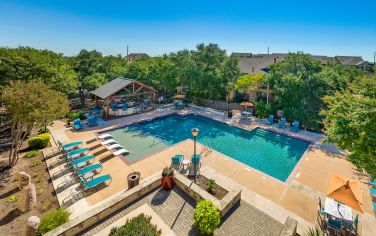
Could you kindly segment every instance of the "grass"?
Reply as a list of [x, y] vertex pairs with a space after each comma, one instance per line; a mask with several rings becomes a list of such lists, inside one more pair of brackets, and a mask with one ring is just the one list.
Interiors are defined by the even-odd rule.
[[24, 157], [25, 158], [29, 158], [34, 157], [38, 155], [39, 155], [40, 151], [38, 150], [32, 150], [28, 152], [27, 152]]
[[30, 167], [34, 167], [42, 163], [41, 162], [40, 160], [34, 160], [30, 165]]
[[12, 195], [7, 198], [6, 197], [6, 202], [11, 203], [17, 202], [19, 200], [20, 196], [21, 195], [15, 194]]
[[45, 212], [46, 211], [50, 208], [52, 207], [50, 206], [52, 206], [50, 202], [47, 202], [47, 203], [43, 205], [40, 209], [41, 212]]

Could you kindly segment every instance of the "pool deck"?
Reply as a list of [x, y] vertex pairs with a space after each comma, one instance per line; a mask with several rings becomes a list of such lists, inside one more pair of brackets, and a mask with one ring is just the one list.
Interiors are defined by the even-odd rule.
[[[324, 136], [320, 134], [304, 131], [296, 133], [292, 132], [287, 129], [280, 129], [275, 126], [268, 126], [259, 120], [247, 121], [225, 118], [223, 114], [214, 110], [194, 106], [178, 112], [183, 115], [194, 113], [222, 122], [249, 130], [259, 127], [272, 131], [284, 134], [308, 141], [312, 144], [302, 157], [286, 182], [282, 182], [218, 152], [214, 150], [202, 158], [202, 171], [213, 175], [217, 173], [221, 176], [225, 176], [229, 184], [236, 184], [242, 187], [242, 200], [252, 205], [282, 223], [290, 216], [298, 220], [298, 232], [303, 233], [308, 225], [315, 224], [316, 220], [319, 196], [324, 202], [329, 176], [334, 173], [347, 178], [356, 178], [362, 182], [362, 197], [365, 214], [360, 214], [360, 235], [372, 235], [376, 226], [376, 221], [372, 206], [372, 200], [368, 188], [368, 177], [363, 173], [359, 173], [353, 165], [345, 159], [344, 153], [330, 145], [323, 145], [319, 143]], [[188, 160], [193, 153], [193, 141], [189, 139], [169, 147], [138, 162], [128, 165], [123, 158], [115, 157], [94, 139], [97, 133], [137, 122], [152, 119], [156, 117], [176, 113], [175, 109], [167, 109], [162, 111], [155, 111], [107, 121], [101, 127], [86, 128], [82, 131], [76, 132], [66, 127], [64, 122], [57, 121], [49, 128], [54, 140], [58, 139], [64, 143], [71, 141], [81, 140], [85, 141], [85, 146], [90, 148], [90, 153], [96, 156], [95, 162], [103, 165], [102, 175], [108, 173], [112, 176], [113, 180], [110, 186], [85, 195], [76, 191], [79, 184], [74, 181], [69, 171], [65, 171], [65, 163], [61, 161], [61, 154], [54, 154], [46, 160], [60, 204], [68, 208], [72, 213], [72, 217], [77, 215], [95, 206], [105, 199], [120, 191], [128, 188], [126, 179], [128, 174], [134, 171], [140, 172], [143, 179], [161, 171], [165, 166], [169, 166], [173, 155], [182, 153]], [[55, 145], [51, 149], [46, 151], [46, 155], [55, 150]], [[202, 146], [198, 143], [198, 152], [202, 151]]]

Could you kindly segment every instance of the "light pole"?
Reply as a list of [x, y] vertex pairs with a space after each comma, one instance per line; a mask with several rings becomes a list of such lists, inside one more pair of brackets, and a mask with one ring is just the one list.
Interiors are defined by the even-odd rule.
[[194, 128], [191, 130], [192, 134], [192, 135], [194, 139], [194, 155], [192, 159], [192, 163], [194, 168], [194, 183], [196, 183], [196, 163], [197, 165], [195, 158], [196, 160], [196, 139], [198, 135], [199, 131], [199, 129], [198, 128]]

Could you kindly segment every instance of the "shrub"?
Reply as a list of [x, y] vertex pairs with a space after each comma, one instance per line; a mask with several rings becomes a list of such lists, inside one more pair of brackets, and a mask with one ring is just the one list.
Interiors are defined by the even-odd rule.
[[162, 176], [166, 177], [169, 176], [174, 176], [174, 169], [171, 167], [165, 167], [162, 172]]
[[34, 149], [42, 149], [48, 146], [50, 139], [50, 134], [48, 133], [43, 133], [36, 136], [32, 137], [29, 138], [28, 141], [29, 148]]
[[12, 195], [7, 198], [6, 197], [6, 202], [11, 203], [17, 202], [19, 200], [20, 196], [21, 195], [15, 194]]
[[215, 185], [216, 184], [214, 179], [210, 179], [205, 182], [206, 188], [206, 190], [210, 193], [214, 193], [214, 189]]
[[270, 104], [267, 104], [262, 102], [258, 102], [257, 104], [256, 102], [255, 108], [255, 112], [258, 117], [266, 117], [273, 113], [273, 110]]
[[50, 130], [46, 127], [41, 127], [43, 128], [40, 128], [38, 132], [41, 134], [42, 133], [48, 133], [49, 131]]
[[38, 228], [37, 233], [38, 235], [42, 235], [63, 224], [67, 222], [69, 217], [69, 212], [67, 211], [63, 208], [58, 208], [46, 214], [42, 219]]
[[38, 150], [33, 150], [28, 152], [27, 152], [24, 157], [27, 158], [35, 157], [35, 156], [39, 155], [40, 151]]
[[81, 112], [72, 112], [67, 115], [68, 122], [72, 122], [73, 120], [78, 118], [82, 119], [86, 119], [87, 118], [84, 112], [80, 111]]
[[220, 223], [220, 214], [219, 210], [215, 207], [211, 201], [207, 200], [203, 200], [199, 202], [198, 201], [194, 214], [194, 222], [195, 226], [199, 229], [201, 234], [205, 235], [209, 235], [213, 234], [215, 229], [217, 229]]
[[161, 230], [158, 230], [156, 226], [150, 223], [151, 216], [146, 216], [143, 214], [141, 214], [136, 217], [135, 217], [130, 220], [128, 219], [124, 225], [119, 227], [116, 227], [112, 228], [109, 235], [112, 236], [126, 236], [124, 235], [131, 236], [147, 235], [150, 236], [158, 236], [162, 234]]

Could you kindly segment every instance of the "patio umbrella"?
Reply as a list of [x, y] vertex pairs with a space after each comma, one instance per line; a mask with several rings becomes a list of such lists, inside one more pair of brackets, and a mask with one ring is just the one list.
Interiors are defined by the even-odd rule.
[[180, 100], [186, 99], [185, 98], [186, 96], [182, 94], [178, 95], [173, 96], [173, 99]]
[[252, 107], [255, 105], [251, 102], [244, 102], [240, 103], [240, 105], [245, 107], [245, 109], [246, 111], [248, 107]]
[[360, 181], [351, 179], [349, 180], [337, 175], [333, 174], [329, 180], [327, 192], [327, 196], [348, 206], [358, 211], [363, 213], [362, 201], [361, 190]]

